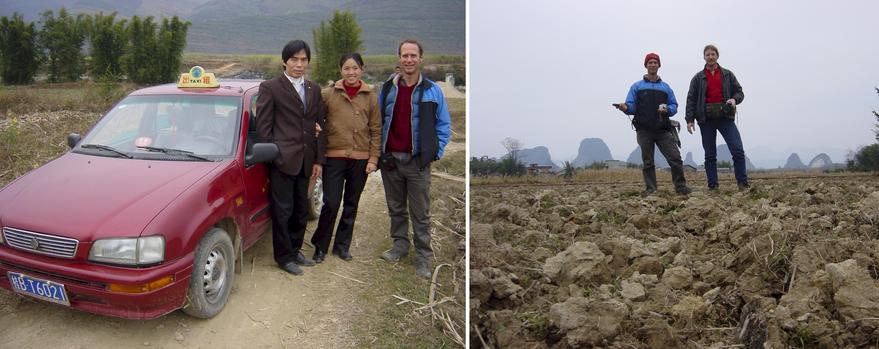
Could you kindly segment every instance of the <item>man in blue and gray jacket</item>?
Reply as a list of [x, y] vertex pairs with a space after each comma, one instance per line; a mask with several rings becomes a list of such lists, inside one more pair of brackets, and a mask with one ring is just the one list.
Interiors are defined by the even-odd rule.
[[645, 58], [644, 63], [647, 73], [643, 78], [632, 85], [628, 93], [625, 103], [614, 104], [618, 109], [626, 114], [634, 116], [632, 123], [636, 131], [638, 143], [641, 149], [643, 178], [646, 186], [645, 195], [654, 192], [657, 188], [654, 159], [655, 146], [659, 149], [670, 165], [676, 192], [683, 195], [689, 194], [691, 190], [687, 187], [683, 169], [683, 164], [678, 147], [679, 145], [670, 117], [676, 115], [678, 105], [672, 90], [657, 74], [658, 70], [661, 65], [658, 53], [648, 53]]
[[431, 261], [434, 255], [430, 245], [430, 163], [441, 158], [451, 135], [450, 117], [442, 90], [438, 85], [420, 73], [423, 54], [422, 44], [414, 40], [404, 40], [398, 48], [399, 62], [402, 71], [384, 83], [379, 99], [382, 116], [382, 157], [380, 161], [381, 172], [390, 218], [390, 234], [393, 240], [393, 247], [382, 254], [383, 259], [395, 262], [408, 255], [409, 247], [408, 230], [410, 214], [413, 228], [413, 240], [416, 251], [415, 267], [417, 276], [427, 279], [431, 278]]

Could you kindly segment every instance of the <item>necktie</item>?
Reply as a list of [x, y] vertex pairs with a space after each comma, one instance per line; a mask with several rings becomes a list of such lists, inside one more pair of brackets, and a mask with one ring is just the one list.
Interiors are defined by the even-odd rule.
[[301, 84], [299, 90], [298, 88], [298, 93], [302, 102], [304, 110], [306, 106], [305, 92], [305, 88], [304, 84], [305, 83]]

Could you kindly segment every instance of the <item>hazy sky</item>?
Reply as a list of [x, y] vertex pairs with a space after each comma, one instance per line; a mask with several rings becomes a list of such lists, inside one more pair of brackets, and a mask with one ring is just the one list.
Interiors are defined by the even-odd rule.
[[[702, 50], [707, 43], [715, 44], [720, 50], [719, 64], [733, 71], [744, 88], [745, 99], [739, 108], [738, 123], [748, 157], [759, 167], [781, 167], [791, 152], [797, 152], [806, 165], [819, 152], [826, 152], [834, 162], [843, 162], [847, 152], [874, 142], [872, 110], [879, 109], [879, 98], [874, 88], [879, 85], [879, 0], [839, 1], [547, 1], [517, 0], [509, 1], [470, 1], [470, 38], [470, 156], [501, 156], [505, 152], [499, 141], [509, 136], [521, 140], [527, 148], [546, 145], [555, 161], [574, 159], [581, 139], [588, 137], [603, 138], [615, 159], [624, 160], [637, 145], [628, 118], [609, 104], [623, 101], [630, 86], [646, 72], [642, 63], [647, 52], [659, 53], [662, 65], [658, 74], [672, 87], [679, 103], [679, 113], [674, 117], [683, 123], [689, 81], [704, 65]], [[698, 128], [693, 135], [682, 132], [682, 155], [691, 150], [697, 163], [703, 163], [703, 153]], [[718, 134], [718, 144], [725, 143]]]

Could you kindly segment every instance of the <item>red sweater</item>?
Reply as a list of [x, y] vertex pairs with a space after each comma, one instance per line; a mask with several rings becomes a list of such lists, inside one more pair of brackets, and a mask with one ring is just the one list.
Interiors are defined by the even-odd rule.
[[357, 85], [353, 86], [347, 86], [349, 85], [343, 83], [343, 86], [347, 95], [348, 95], [349, 99], [353, 99], [354, 97], [360, 89], [362, 84], [358, 83]]
[[393, 111], [393, 115], [386, 146], [388, 152], [401, 152], [412, 153], [412, 148], [411, 114], [412, 108], [412, 103], [411, 99], [415, 86], [405, 86], [404, 80], [400, 79]]
[[723, 103], [722, 82], [722, 73], [720, 67], [717, 67], [714, 72], [714, 75], [706, 66], [705, 71], [707, 80], [707, 84], [705, 100], [706, 103]]

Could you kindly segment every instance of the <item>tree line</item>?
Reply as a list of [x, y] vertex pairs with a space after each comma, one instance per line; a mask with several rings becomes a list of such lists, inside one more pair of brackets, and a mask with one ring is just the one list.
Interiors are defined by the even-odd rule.
[[57, 14], [50, 10], [43, 12], [37, 22], [26, 22], [19, 13], [0, 18], [0, 81], [6, 85], [31, 84], [42, 67], [49, 82], [65, 82], [78, 81], [86, 74], [93, 79], [105, 81], [116, 81], [125, 79], [138, 84], [155, 84], [175, 81], [179, 74], [179, 68], [190, 22], [181, 20], [176, 16], [157, 21], [151, 16], [142, 18], [137, 16], [128, 19], [116, 18], [116, 14], [72, 14], [62, 7]]
[[[850, 170], [865, 171], [879, 171], [879, 143], [878, 142], [861, 148], [852, 154], [847, 161], [847, 166]], [[875, 139], [879, 142], [879, 128], [879, 124], [875, 124], [876, 128], [874, 129]], [[878, 122], [879, 120], [879, 111], [873, 110], [872, 113]], [[876, 93], [879, 94], [879, 88], [875, 88]]]

